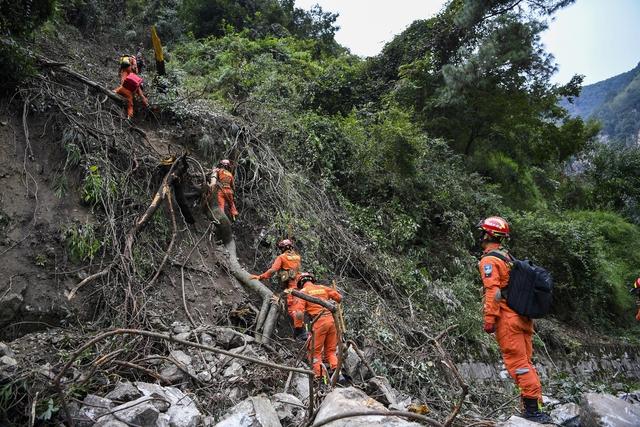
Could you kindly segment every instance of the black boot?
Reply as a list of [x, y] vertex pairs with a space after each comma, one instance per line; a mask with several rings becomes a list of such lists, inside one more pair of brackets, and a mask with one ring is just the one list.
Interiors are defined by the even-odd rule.
[[539, 408], [537, 399], [527, 398], [522, 397], [523, 406], [523, 410], [522, 417], [530, 421], [531, 421], [543, 424], [548, 423], [553, 423], [552, 418], [547, 414], [541, 411]]
[[294, 339], [298, 341], [306, 341], [308, 337], [308, 333], [304, 327], [300, 327], [298, 328], [294, 328]]

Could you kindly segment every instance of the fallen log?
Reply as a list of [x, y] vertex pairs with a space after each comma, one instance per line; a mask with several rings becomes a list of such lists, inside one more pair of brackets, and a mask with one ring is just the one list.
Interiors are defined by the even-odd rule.
[[56, 67], [56, 70], [64, 73], [90, 87], [102, 93], [115, 101], [124, 104], [128, 101], [123, 97], [115, 93], [113, 90], [106, 88], [98, 83], [91, 80], [79, 73], [69, 68], [63, 63], [50, 60], [40, 55], [35, 54], [34, 57], [42, 66], [51, 67]]

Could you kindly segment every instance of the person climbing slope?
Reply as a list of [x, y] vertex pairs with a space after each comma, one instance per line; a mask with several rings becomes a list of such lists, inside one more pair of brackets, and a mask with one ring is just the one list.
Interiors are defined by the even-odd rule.
[[[277, 243], [277, 248], [282, 252], [274, 261], [269, 269], [265, 272], [259, 275], [252, 275], [251, 278], [257, 280], [263, 280], [271, 278], [275, 273], [279, 273], [278, 276], [280, 284], [284, 289], [295, 289], [301, 266], [301, 256], [293, 249], [293, 242], [289, 239], [285, 239]], [[288, 313], [292, 320], [294, 327], [294, 337], [299, 340], [306, 340], [307, 334], [304, 328], [304, 323], [303, 319], [297, 319], [293, 313], [293, 308], [299, 299], [288, 293], [286, 302]]]
[[[322, 368], [323, 354], [329, 364], [331, 371], [326, 373], [329, 378], [331, 377], [338, 364], [337, 351], [338, 339], [337, 332], [332, 313], [321, 305], [309, 302], [298, 298], [293, 309], [294, 316], [299, 320], [303, 320], [306, 312], [311, 319], [316, 319], [313, 324], [312, 331], [313, 336], [309, 343], [309, 361], [312, 366], [315, 376], [319, 378], [323, 376]], [[307, 295], [327, 301], [341, 302], [343, 296], [334, 289], [324, 286], [316, 284], [314, 276], [309, 273], [301, 273], [297, 282], [297, 288]]]
[[[215, 189], [217, 192], [217, 202], [219, 207], [223, 213], [227, 214], [226, 210], [227, 203], [229, 207], [229, 218], [234, 222], [238, 214], [234, 200], [234, 176], [230, 169], [231, 169], [231, 162], [225, 158], [219, 162], [218, 167], [213, 169], [215, 180]], [[212, 192], [214, 188], [211, 188]]]
[[142, 80], [137, 74], [130, 72], [124, 79], [119, 87], [113, 91], [127, 99], [127, 114], [129, 118], [132, 118], [134, 113], [134, 96], [138, 95], [141, 99], [145, 107], [149, 106], [148, 100], [143, 93], [141, 88]]
[[534, 329], [532, 319], [520, 315], [508, 306], [505, 298], [506, 288], [509, 283], [510, 271], [510, 265], [506, 260], [513, 259], [503, 244], [508, 240], [510, 233], [509, 224], [503, 218], [494, 216], [485, 219], [478, 224], [478, 228], [481, 232], [481, 244], [483, 251], [483, 255], [479, 263], [479, 271], [482, 279], [484, 290], [484, 331], [490, 334], [494, 333], [503, 357], [505, 367], [520, 389], [523, 408], [522, 416], [528, 420], [540, 423], [551, 422], [551, 418], [545, 413], [540, 410], [542, 395], [542, 389], [538, 374], [532, 362], [532, 337]]
[[635, 293], [636, 297], [636, 305], [638, 308], [638, 310], [635, 317], [637, 321], [640, 321], [640, 277], [636, 279], [630, 292]]
[[120, 64], [119, 71], [120, 83], [122, 84], [128, 75], [132, 73], [138, 74], [138, 70], [137, 61], [136, 57], [131, 55], [124, 55], [120, 57]]

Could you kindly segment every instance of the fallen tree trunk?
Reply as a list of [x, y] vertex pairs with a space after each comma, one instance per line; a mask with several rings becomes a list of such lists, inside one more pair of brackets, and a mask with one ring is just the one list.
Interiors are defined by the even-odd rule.
[[89, 79], [83, 75], [71, 69], [59, 62], [52, 61], [42, 56], [35, 54], [35, 58], [41, 65], [49, 67], [56, 67], [56, 70], [63, 72], [76, 80], [81, 82], [86, 85], [91, 87], [107, 96], [113, 100], [122, 104], [126, 104], [127, 100], [113, 91]]
[[274, 295], [272, 291], [258, 280], [252, 279], [250, 274], [241, 266], [237, 256], [236, 244], [232, 232], [231, 223], [228, 218], [218, 206], [212, 206], [212, 201], [205, 197], [204, 201], [207, 213], [212, 217], [215, 225], [215, 236], [221, 240], [226, 253], [227, 262], [224, 266], [238, 281], [241, 285], [251, 292], [259, 295], [262, 299], [262, 303], [256, 324], [256, 338], [258, 342], [265, 342], [271, 338], [279, 313], [277, 305], [272, 303], [272, 299]]

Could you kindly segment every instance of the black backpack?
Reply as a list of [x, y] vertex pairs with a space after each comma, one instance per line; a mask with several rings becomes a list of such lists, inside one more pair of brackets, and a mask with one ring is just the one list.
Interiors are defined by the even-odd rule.
[[508, 284], [505, 288], [501, 289], [502, 296], [506, 299], [507, 305], [517, 313], [523, 316], [534, 319], [544, 317], [550, 310], [552, 302], [553, 280], [550, 273], [543, 268], [535, 265], [528, 260], [519, 260], [496, 251], [492, 251], [483, 256], [492, 256], [502, 260], [510, 266], [510, 276]]

